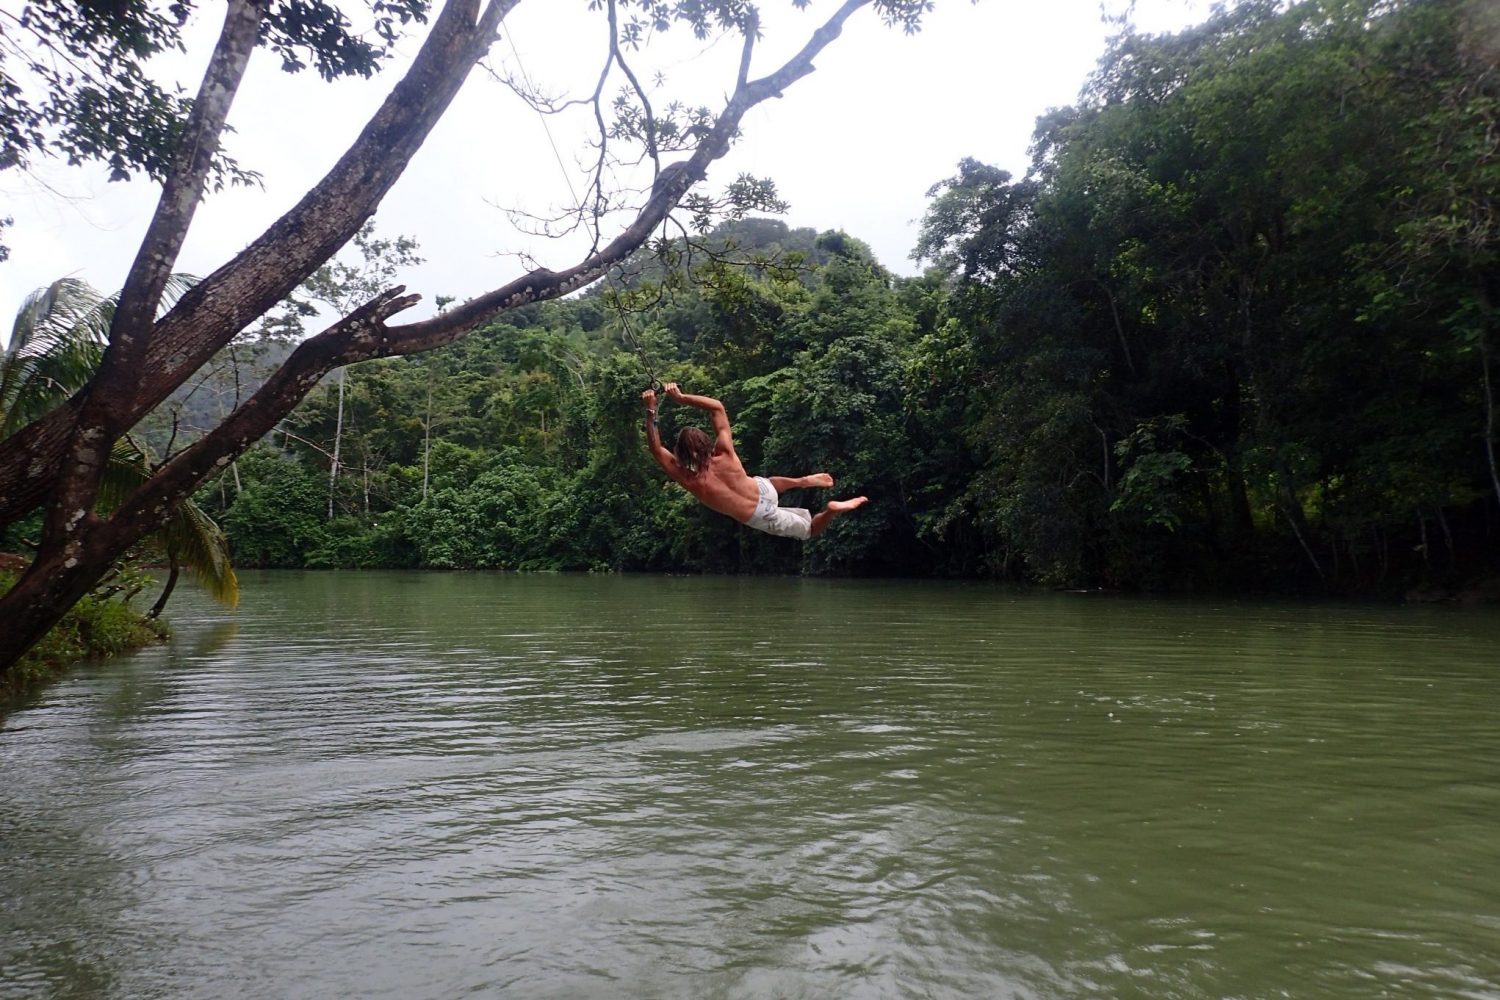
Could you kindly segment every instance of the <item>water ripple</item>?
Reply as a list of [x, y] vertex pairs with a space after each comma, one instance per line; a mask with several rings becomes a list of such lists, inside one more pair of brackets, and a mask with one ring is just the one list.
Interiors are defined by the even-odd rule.
[[1500, 897], [1500, 681], [1492, 667], [1500, 621], [1411, 610], [1110, 600], [1014, 594], [985, 587], [807, 581], [312, 574], [246, 575], [246, 611], [232, 627], [208, 606], [180, 614], [173, 646], [78, 672], [0, 724], [7, 793], [0, 805], [0, 996], [660, 997], [1500, 996], [1494, 900]]

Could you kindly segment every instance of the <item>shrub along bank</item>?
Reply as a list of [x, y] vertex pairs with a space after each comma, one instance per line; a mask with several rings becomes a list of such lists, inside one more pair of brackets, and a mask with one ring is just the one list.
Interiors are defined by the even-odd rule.
[[[83, 598], [44, 639], [21, 660], [17, 667], [0, 677], [0, 711], [80, 659], [112, 657], [165, 639], [169, 632], [159, 620], [149, 619], [133, 605], [132, 599], [137, 589], [133, 580], [125, 584], [118, 576], [101, 590]], [[0, 566], [0, 594], [10, 589], [18, 577], [19, 557], [3, 556], [4, 564]]]

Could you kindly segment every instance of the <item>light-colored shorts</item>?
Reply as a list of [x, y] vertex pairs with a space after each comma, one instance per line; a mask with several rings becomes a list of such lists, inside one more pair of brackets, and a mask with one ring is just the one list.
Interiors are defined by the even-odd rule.
[[755, 477], [759, 498], [755, 511], [745, 523], [749, 527], [775, 536], [806, 540], [811, 537], [812, 514], [808, 509], [800, 508], [780, 507], [778, 493], [766, 478]]

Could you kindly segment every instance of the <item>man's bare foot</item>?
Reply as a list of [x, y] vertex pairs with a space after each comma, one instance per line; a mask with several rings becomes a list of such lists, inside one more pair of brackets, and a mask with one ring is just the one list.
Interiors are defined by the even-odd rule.
[[858, 508], [867, 502], [867, 497], [859, 496], [850, 499], [829, 501], [823, 510], [812, 518], [809, 537], [816, 537], [838, 516]]
[[802, 478], [803, 486], [810, 487], [827, 488], [833, 486], [834, 480], [830, 474], [824, 472], [820, 473], [811, 474]]

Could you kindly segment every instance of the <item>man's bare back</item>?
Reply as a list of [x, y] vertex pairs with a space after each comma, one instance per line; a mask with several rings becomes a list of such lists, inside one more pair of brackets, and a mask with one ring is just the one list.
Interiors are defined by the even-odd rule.
[[733, 451], [723, 452], [716, 448], [709, 460], [707, 467], [698, 475], [677, 481], [705, 505], [742, 523], [752, 515], [758, 500], [758, 490], [753, 480], [745, 471], [741, 462]]

